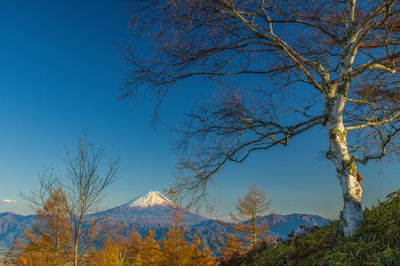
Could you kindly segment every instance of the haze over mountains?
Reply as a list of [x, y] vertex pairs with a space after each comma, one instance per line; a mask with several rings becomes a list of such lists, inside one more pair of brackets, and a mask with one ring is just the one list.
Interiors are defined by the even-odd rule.
[[[117, 207], [89, 215], [92, 217], [99, 217], [104, 216], [106, 220], [118, 224], [124, 224], [127, 230], [134, 228], [143, 236], [151, 229], [156, 233], [158, 239], [162, 238], [163, 234], [168, 231], [168, 226], [171, 222], [174, 211], [177, 206], [162, 194], [156, 191], [151, 191]], [[186, 231], [186, 236], [190, 239], [196, 234], [202, 239], [207, 242], [211, 248], [215, 248], [215, 238], [221, 240], [221, 234], [227, 234], [233, 232], [214, 219], [207, 218], [182, 209], [181, 213]], [[271, 214], [260, 218], [260, 224], [274, 224], [274, 228], [271, 229], [270, 234], [285, 238], [292, 230], [297, 231], [300, 225], [315, 226], [323, 226], [329, 221], [321, 216], [302, 214], [293, 214], [287, 215]], [[31, 228], [34, 222], [35, 215], [24, 216], [8, 212], [6, 213], [0, 213], [0, 249], [7, 249], [18, 238], [23, 237], [23, 233], [26, 228]]]

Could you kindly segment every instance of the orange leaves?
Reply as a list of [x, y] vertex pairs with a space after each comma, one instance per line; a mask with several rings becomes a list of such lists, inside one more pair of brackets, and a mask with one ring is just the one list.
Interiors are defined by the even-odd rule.
[[[128, 265], [160, 265], [164, 266], [187, 265], [216, 265], [210, 249], [196, 234], [194, 237], [193, 243], [189, 243], [185, 236], [185, 230], [182, 225], [182, 219], [177, 211], [173, 216], [169, 230], [164, 236], [162, 241], [156, 240], [157, 236], [155, 232], [150, 229], [144, 239], [133, 229], [126, 234], [126, 228], [121, 227], [114, 230], [108, 230], [108, 236], [103, 242], [100, 248], [93, 246], [81, 257], [80, 264], [85, 265], [107, 266]], [[59, 224], [59, 231], [54, 231], [52, 227], [54, 223], [47, 223], [45, 227], [36, 226], [41, 231], [29, 231], [26, 235], [26, 244], [20, 240], [16, 241], [12, 248], [7, 254], [7, 263], [14, 265], [70, 265], [73, 261], [73, 249], [70, 242], [71, 236], [69, 232], [62, 229], [63, 225]], [[57, 209], [57, 205], [51, 199], [46, 206], [51, 207], [48, 211]]]
[[11, 249], [8, 253], [8, 260], [10, 264], [21, 265], [63, 265], [70, 261], [72, 257], [72, 246], [70, 241], [71, 237], [71, 226], [68, 220], [68, 215], [65, 208], [66, 198], [61, 188], [58, 188], [50, 195], [42, 208], [37, 211], [37, 217], [33, 229], [26, 232], [25, 235], [26, 242], [22, 245], [22, 241], [18, 241]]

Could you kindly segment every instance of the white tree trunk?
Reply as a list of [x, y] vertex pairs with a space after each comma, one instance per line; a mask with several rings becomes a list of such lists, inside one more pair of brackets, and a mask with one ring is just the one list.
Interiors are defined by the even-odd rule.
[[326, 122], [326, 128], [328, 129], [329, 135], [330, 148], [327, 154], [327, 158], [331, 160], [335, 166], [342, 191], [344, 206], [340, 216], [341, 222], [341, 227], [345, 235], [348, 236], [354, 235], [359, 225], [362, 221], [362, 209], [361, 204], [362, 190], [358, 176], [357, 168], [349, 153], [347, 143], [347, 133], [344, 127], [342, 117], [340, 116], [332, 116], [337, 118]]
[[351, 81], [351, 78], [349, 78], [357, 51], [357, 45], [356, 43], [357, 35], [354, 30], [354, 17], [356, 0], [345, 0], [346, 7], [345, 22], [347, 37], [343, 45], [343, 50], [339, 64], [339, 69], [340, 77], [334, 82], [327, 86], [327, 94], [324, 95], [325, 101], [325, 112], [327, 119], [325, 125], [328, 131], [330, 147], [326, 157], [331, 160], [335, 166], [341, 187], [344, 206], [340, 216], [341, 228], [346, 236], [353, 236], [363, 219], [361, 201], [362, 191], [356, 165], [349, 152], [347, 141], [347, 132], [343, 120], [343, 114], [347, 96]]

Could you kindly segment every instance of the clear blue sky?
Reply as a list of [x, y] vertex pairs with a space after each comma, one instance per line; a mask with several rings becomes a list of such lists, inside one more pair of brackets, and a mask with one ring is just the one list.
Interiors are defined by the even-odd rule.
[[[14, 203], [0, 202], [0, 212], [9, 211], [25, 214], [32, 212], [27, 203], [18, 197], [19, 192], [26, 193], [38, 187], [38, 174], [46, 167], [52, 167], [61, 175], [64, 169], [64, 147], [75, 144], [80, 134], [85, 133], [90, 141], [104, 147], [109, 157], [120, 157], [122, 171], [119, 180], [110, 187], [102, 205], [103, 208], [114, 207], [150, 190], [161, 190], [175, 180], [175, 154], [170, 148], [177, 136], [170, 132], [165, 125], [176, 127], [193, 105], [206, 99], [217, 84], [206, 80], [196, 80], [186, 81], [176, 85], [162, 107], [161, 118], [162, 124], [155, 129], [151, 128], [151, 116], [155, 103], [144, 97], [136, 105], [128, 101], [118, 102], [119, 90], [129, 69], [118, 54], [115, 44], [125, 44], [132, 42], [143, 54], [150, 53], [144, 40], [137, 41], [128, 28], [128, 1], [50, 0], [1, 0], [0, 5], [0, 54], [0, 199], [18, 200]], [[255, 154], [243, 164], [228, 165], [216, 178], [215, 190], [220, 198], [216, 202], [217, 212], [212, 215], [223, 217], [232, 209], [238, 197], [244, 194], [248, 185], [255, 183], [267, 191], [267, 196], [272, 199], [272, 208], [274, 212], [285, 214], [295, 212], [317, 214], [330, 218], [337, 217], [342, 205], [339, 186], [333, 166], [323, 158], [327, 147], [327, 137], [322, 129], [316, 129], [297, 138], [286, 148], [279, 148]], [[361, 168], [364, 192], [364, 206], [369, 206], [385, 195], [400, 187], [399, 162], [394, 160]]]

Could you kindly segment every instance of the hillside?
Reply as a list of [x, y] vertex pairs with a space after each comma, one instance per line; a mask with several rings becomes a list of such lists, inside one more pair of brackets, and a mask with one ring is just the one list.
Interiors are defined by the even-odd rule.
[[221, 265], [368, 265], [399, 265], [400, 261], [400, 190], [388, 195], [386, 200], [371, 209], [364, 209], [364, 220], [357, 233], [352, 238], [345, 238], [338, 231], [338, 222], [332, 222], [323, 228], [315, 229], [311, 229], [309, 233], [292, 238], [285, 241], [276, 246], [261, 246], [240, 257], [234, 258]]
[[18, 238], [23, 237], [23, 233], [26, 228], [31, 228], [33, 224], [35, 215], [30, 215], [26, 216], [15, 214], [11, 212], [7, 212], [5, 213], [0, 213], [0, 254], [5, 250], [9, 248], [12, 243]]

